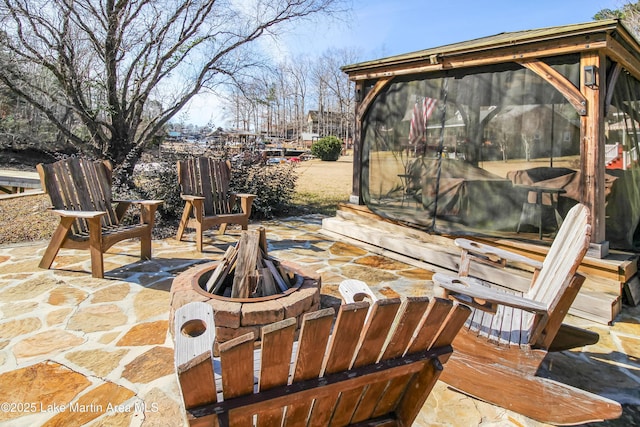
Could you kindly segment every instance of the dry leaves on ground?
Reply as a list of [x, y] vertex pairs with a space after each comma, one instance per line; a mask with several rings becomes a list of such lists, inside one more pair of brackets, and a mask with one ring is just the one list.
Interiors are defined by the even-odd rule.
[[47, 209], [50, 204], [48, 196], [44, 194], [24, 196], [0, 199], [0, 244], [13, 243], [46, 239], [50, 238], [58, 222], [57, 216], [47, 211]]

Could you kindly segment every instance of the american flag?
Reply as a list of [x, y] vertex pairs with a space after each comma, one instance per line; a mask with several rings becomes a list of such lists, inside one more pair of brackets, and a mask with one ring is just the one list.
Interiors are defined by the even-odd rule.
[[427, 97], [426, 96], [423, 100], [423, 118], [425, 130], [426, 132], [426, 128], [428, 120], [431, 116], [435, 108], [436, 104], [436, 99]]
[[424, 97], [421, 104], [419, 100], [415, 103], [410, 124], [409, 139], [409, 144], [416, 144], [423, 136], [426, 137], [426, 129], [428, 121], [435, 109], [437, 101], [436, 99], [428, 97]]

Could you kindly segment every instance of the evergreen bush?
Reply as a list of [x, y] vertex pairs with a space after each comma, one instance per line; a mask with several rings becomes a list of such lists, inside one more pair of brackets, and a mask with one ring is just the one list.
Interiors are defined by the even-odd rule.
[[232, 171], [231, 187], [234, 192], [254, 194], [257, 196], [252, 205], [252, 218], [272, 218], [286, 213], [291, 204], [295, 191], [297, 176], [294, 171], [296, 165], [292, 163], [284, 163], [271, 165], [257, 164], [246, 166], [233, 166]]
[[334, 136], [328, 136], [320, 139], [311, 146], [311, 153], [315, 156], [319, 158], [324, 161], [337, 161], [339, 157], [342, 150], [342, 141], [338, 138]]

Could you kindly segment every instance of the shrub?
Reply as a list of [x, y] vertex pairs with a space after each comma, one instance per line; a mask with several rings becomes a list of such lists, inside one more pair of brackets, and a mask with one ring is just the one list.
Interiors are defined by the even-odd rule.
[[[286, 164], [267, 166], [260, 164], [245, 166], [235, 165], [232, 170], [232, 174], [230, 186], [233, 193], [248, 193], [258, 195], [253, 203], [251, 217], [258, 219], [269, 218], [286, 213], [291, 203], [295, 190], [296, 176], [293, 171], [295, 164]], [[174, 162], [161, 162], [141, 166], [136, 169], [136, 188], [127, 190], [121, 187], [119, 193], [130, 198], [159, 199], [164, 201], [163, 205], [159, 207], [157, 220], [159, 224], [165, 225], [180, 219], [184, 206], [184, 202], [181, 198], [176, 169]]]
[[232, 173], [231, 187], [233, 192], [254, 194], [257, 196], [252, 205], [252, 218], [270, 218], [286, 213], [294, 196], [297, 177], [294, 172], [295, 164], [290, 163], [270, 165], [256, 164], [246, 166], [234, 166]]
[[157, 209], [162, 219], [168, 221], [179, 219], [183, 211], [184, 203], [180, 196], [180, 188], [177, 177], [176, 162], [162, 161], [164, 162], [152, 163], [142, 166], [138, 181], [137, 186], [144, 199], [162, 200], [165, 202]]
[[342, 141], [338, 138], [334, 136], [329, 136], [320, 139], [311, 146], [311, 153], [315, 156], [319, 158], [324, 161], [336, 161], [339, 157], [342, 150]]
[[[180, 189], [178, 184], [175, 163], [167, 162], [140, 164], [136, 167], [134, 174], [134, 181], [135, 187], [131, 187], [124, 183], [113, 181], [113, 193], [114, 199], [125, 200], [164, 200], [163, 204], [158, 207], [155, 218], [156, 224], [162, 227], [154, 227], [154, 238], [161, 238], [168, 237], [159, 230], [163, 227], [172, 226], [181, 215], [184, 204], [180, 196]], [[138, 209], [129, 209], [123, 219], [123, 223], [132, 224], [139, 222]]]

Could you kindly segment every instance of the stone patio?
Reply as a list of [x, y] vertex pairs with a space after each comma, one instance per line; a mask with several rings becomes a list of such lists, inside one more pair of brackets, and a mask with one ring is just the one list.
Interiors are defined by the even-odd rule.
[[[54, 264], [54, 270], [41, 270], [37, 266], [48, 242], [0, 246], [0, 404], [0, 426], [66, 425], [111, 426], [178, 426], [186, 423], [173, 363], [173, 342], [168, 332], [171, 282], [176, 275], [194, 265], [221, 258], [227, 246], [236, 242], [240, 232], [233, 229], [224, 237], [211, 233], [205, 241], [205, 253], [196, 252], [194, 243], [167, 239], [153, 241], [154, 260], [140, 262], [138, 242], [124, 242], [113, 247], [105, 257], [105, 279], [91, 279], [88, 252], [62, 250]], [[321, 233], [321, 216], [309, 216], [277, 221], [260, 222], [266, 227], [270, 254], [283, 260], [292, 261], [322, 275], [322, 306], [340, 305], [337, 287], [344, 278], [365, 280], [381, 297], [429, 295], [432, 287], [430, 272], [379, 256], [357, 247], [332, 240]], [[587, 323], [576, 318], [567, 318], [568, 322], [597, 331], [601, 337], [599, 344], [549, 356], [545, 375], [614, 399], [624, 404], [625, 411], [622, 419], [601, 425], [640, 425], [640, 307], [626, 307], [612, 326]], [[450, 389], [439, 381], [414, 425], [423, 426], [537, 426], [541, 424], [509, 411], [473, 399]]]

